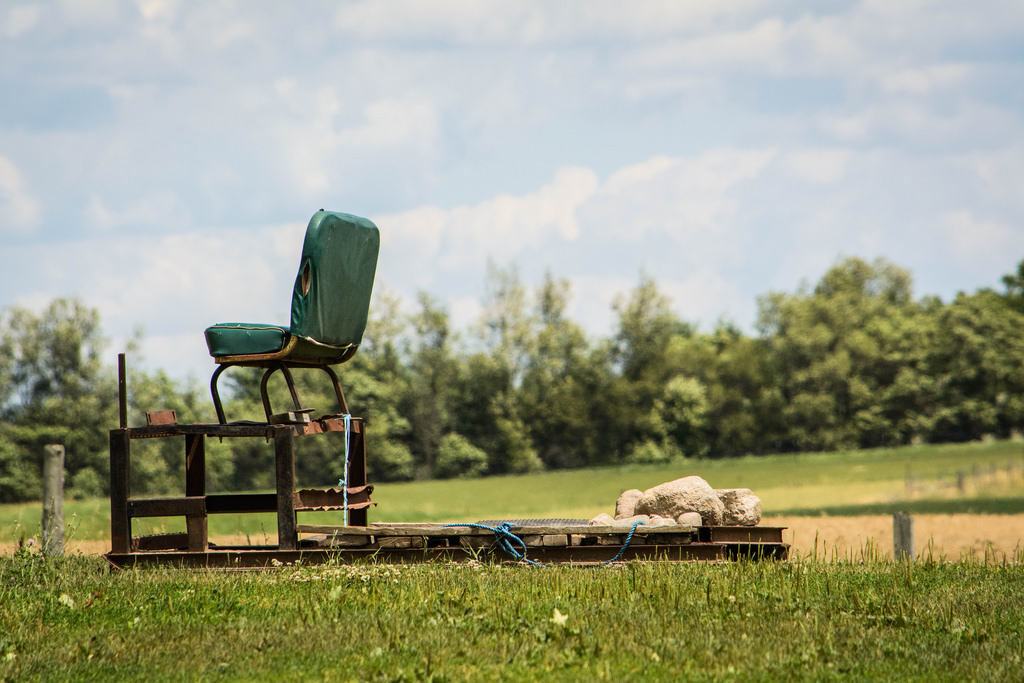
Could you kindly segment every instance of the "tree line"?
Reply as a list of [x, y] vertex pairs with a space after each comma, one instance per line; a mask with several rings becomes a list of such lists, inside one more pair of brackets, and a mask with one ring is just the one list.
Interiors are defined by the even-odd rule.
[[[851, 258], [837, 263], [815, 284], [791, 293], [771, 292], [759, 298], [755, 335], [724, 321], [705, 333], [677, 316], [653, 279], [642, 275], [634, 290], [614, 302], [615, 330], [608, 338], [592, 338], [565, 314], [571, 293], [568, 282], [549, 275], [533, 292], [522, 284], [515, 268], [489, 267], [479, 323], [468, 331], [453, 331], [447, 310], [429, 293], [420, 293], [413, 313], [403, 313], [396, 297], [378, 290], [362, 347], [352, 360], [338, 368], [352, 413], [365, 418], [371, 481], [491, 475], [630, 463], [662, 463], [692, 457], [711, 458], [1008, 438], [1024, 430], [1024, 262], [1003, 278], [1004, 292], [987, 289], [958, 294], [951, 302], [913, 296], [911, 274], [888, 261]], [[57, 299], [39, 314], [13, 306], [0, 319], [0, 502], [35, 499], [39, 496], [41, 452], [46, 443], [64, 443], [70, 492], [83, 498], [108, 492], [107, 431], [117, 425], [117, 384], [98, 312], [77, 300]], [[216, 421], [205, 383], [172, 381], [165, 373], [132, 370], [129, 380], [130, 423], [144, 423], [144, 410], [176, 409], [180, 422]], [[249, 490], [273, 486], [272, 449], [258, 440], [240, 439], [211, 444], [208, 475], [212, 489]], [[157, 493], [181, 490], [184, 464], [180, 445], [163, 438], [133, 451], [132, 490]], [[323, 486], [337, 481], [342, 467], [336, 442], [316, 438], [302, 445], [298, 460], [300, 483]], [[228, 419], [263, 419], [258, 370], [231, 369], [224, 377]], [[304, 402], [324, 413], [336, 411], [332, 391], [322, 372], [312, 370], [295, 373]], [[275, 406], [289, 404], [283, 382], [271, 383]]]

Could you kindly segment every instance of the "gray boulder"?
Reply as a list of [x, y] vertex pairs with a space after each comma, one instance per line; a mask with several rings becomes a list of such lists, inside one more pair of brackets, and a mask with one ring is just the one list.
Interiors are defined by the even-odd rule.
[[673, 519], [686, 512], [695, 512], [699, 514], [706, 525], [721, 525], [724, 518], [724, 505], [715, 491], [705, 480], [697, 476], [690, 476], [673, 481], [661, 484], [645, 491], [636, 505], [636, 514], [656, 515]]
[[755, 526], [760, 522], [762, 514], [762, 505], [760, 499], [749, 489], [724, 489], [716, 491], [724, 506], [724, 524], [731, 526]]
[[615, 511], [614, 518], [621, 519], [631, 517], [636, 514], [636, 504], [643, 494], [639, 489], [630, 489], [620, 494], [615, 506]]

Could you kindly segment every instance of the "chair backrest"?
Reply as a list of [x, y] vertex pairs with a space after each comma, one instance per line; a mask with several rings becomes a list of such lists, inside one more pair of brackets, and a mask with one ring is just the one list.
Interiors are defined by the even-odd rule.
[[306, 230], [299, 270], [293, 290], [290, 330], [292, 334], [320, 345], [342, 348], [360, 343], [366, 325], [379, 248], [379, 230], [371, 220], [347, 214], [319, 210], [311, 219]]

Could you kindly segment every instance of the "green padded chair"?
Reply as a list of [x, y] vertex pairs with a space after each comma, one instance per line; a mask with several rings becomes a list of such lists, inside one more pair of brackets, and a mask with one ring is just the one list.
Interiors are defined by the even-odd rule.
[[[379, 248], [379, 230], [370, 220], [351, 215], [320, 210], [311, 218], [305, 234], [299, 270], [292, 293], [290, 326], [241, 323], [222, 323], [206, 328], [205, 335], [208, 347], [218, 366], [211, 380], [211, 390], [219, 422], [227, 424], [217, 386], [220, 375], [230, 366], [265, 368], [260, 388], [267, 421], [294, 421], [310, 411], [302, 408], [289, 368], [321, 367], [331, 377], [342, 414], [349, 412], [337, 375], [329, 366], [345, 362], [353, 356], [361, 342], [367, 319]], [[295, 408], [294, 414], [273, 415], [267, 391], [268, 378], [276, 371], [281, 371], [287, 383]]]

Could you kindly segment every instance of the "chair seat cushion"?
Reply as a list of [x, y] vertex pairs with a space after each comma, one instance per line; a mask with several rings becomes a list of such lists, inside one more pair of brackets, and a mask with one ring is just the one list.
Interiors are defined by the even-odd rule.
[[275, 325], [244, 323], [232, 323], [215, 324], [205, 330], [205, 336], [210, 353], [213, 357], [273, 353], [283, 349], [289, 338], [289, 328]]

